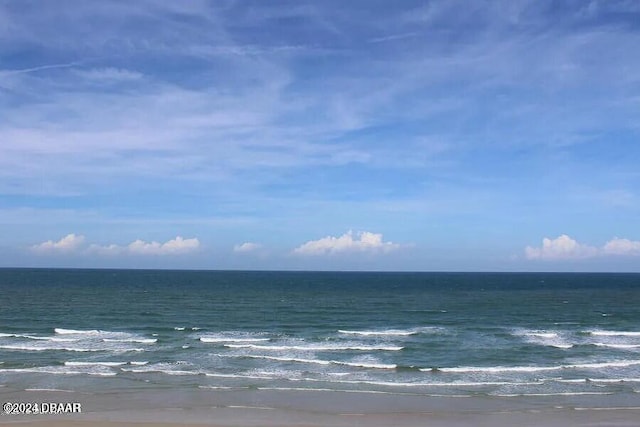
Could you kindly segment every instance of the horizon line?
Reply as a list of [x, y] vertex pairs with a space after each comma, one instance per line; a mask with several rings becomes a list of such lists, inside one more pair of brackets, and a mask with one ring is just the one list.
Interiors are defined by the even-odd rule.
[[235, 269], [231, 268], [227, 269], [219, 268], [204, 269], [198, 268], [161, 268], [109, 267], [14, 267], [0, 266], [0, 270], [65, 270], [88, 271], [137, 271], [182, 272], [229, 272], [278, 273], [369, 273], [392, 274], [621, 274], [640, 275], [640, 271], [524, 271], [490, 270], [485, 271], [461, 270], [332, 270], [278, 269]]

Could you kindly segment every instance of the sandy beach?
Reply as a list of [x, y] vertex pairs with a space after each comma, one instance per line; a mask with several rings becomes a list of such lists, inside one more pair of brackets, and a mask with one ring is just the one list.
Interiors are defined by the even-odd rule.
[[82, 413], [54, 415], [4, 415], [0, 420], [3, 425], [70, 427], [96, 426], [100, 427], [121, 426], [152, 427], [190, 425], [209, 425], [221, 427], [242, 426], [348, 427], [353, 426], [384, 427], [451, 426], [588, 426], [627, 427], [640, 425], [640, 397], [590, 396], [464, 397], [435, 397], [318, 391], [309, 392], [262, 390], [154, 390], [145, 392], [127, 391], [120, 393], [89, 394], [58, 392], [36, 392], [2, 393], [3, 402], [79, 402], [82, 406]]
[[278, 412], [266, 414], [258, 409], [215, 409], [197, 414], [203, 418], [197, 420], [193, 419], [195, 413], [181, 414], [174, 412], [157, 412], [150, 415], [155, 418], [161, 418], [167, 421], [143, 421], [146, 413], [132, 414], [135, 421], [124, 419], [122, 415], [118, 416], [97, 413], [80, 416], [78, 420], [66, 418], [62, 419], [39, 419], [1, 420], [0, 425], [17, 425], [25, 427], [110, 427], [121, 426], [144, 427], [167, 427], [191, 425], [206, 425], [218, 427], [252, 426], [271, 427], [281, 426], [304, 427], [348, 427], [352, 426], [385, 427], [391, 426], [406, 427], [430, 426], [439, 427], [456, 427], [469, 426], [488, 427], [492, 426], [553, 427], [579, 426], [634, 427], [639, 425], [640, 409], [626, 410], [606, 410], [571, 412], [561, 411], [481, 413], [411, 414], [382, 414], [366, 415], [356, 414], [328, 415], [285, 413]]
[[622, 413], [616, 411], [614, 415], [608, 412], [588, 412], [577, 414], [538, 413], [532, 414], [513, 413], [488, 415], [484, 414], [470, 414], [454, 416], [430, 415], [414, 415], [392, 416], [377, 415], [373, 417], [321, 417], [308, 417], [297, 421], [285, 422], [280, 418], [264, 417], [255, 418], [252, 414], [238, 413], [233, 416], [227, 413], [222, 420], [217, 420], [218, 412], [211, 412], [211, 421], [189, 422], [178, 420], [163, 422], [109, 421], [89, 420], [80, 421], [68, 420], [47, 420], [18, 422], [1, 422], [0, 424], [34, 427], [44, 426], [53, 427], [111, 427], [120, 426], [143, 427], [173, 427], [189, 425], [206, 425], [218, 427], [253, 426], [284, 426], [309, 427], [322, 426], [326, 427], [371, 426], [418, 426], [451, 427], [474, 426], [482, 427], [497, 426], [550, 427], [575, 426], [638, 427], [639, 411], [629, 411]]

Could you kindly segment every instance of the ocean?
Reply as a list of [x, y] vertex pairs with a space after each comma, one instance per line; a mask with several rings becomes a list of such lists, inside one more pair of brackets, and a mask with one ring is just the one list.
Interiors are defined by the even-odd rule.
[[128, 390], [337, 390], [345, 392], [445, 396], [517, 397], [522, 396], [613, 395], [637, 401], [640, 391], [640, 274], [289, 272], [0, 269], [0, 391], [61, 390], [88, 393]]

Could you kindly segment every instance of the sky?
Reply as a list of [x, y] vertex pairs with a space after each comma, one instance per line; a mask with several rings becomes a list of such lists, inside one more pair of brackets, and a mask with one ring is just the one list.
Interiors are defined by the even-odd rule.
[[640, 3], [634, 0], [324, 1], [83, 1], [0, 0], [0, 267], [47, 267], [443, 271], [640, 271]]

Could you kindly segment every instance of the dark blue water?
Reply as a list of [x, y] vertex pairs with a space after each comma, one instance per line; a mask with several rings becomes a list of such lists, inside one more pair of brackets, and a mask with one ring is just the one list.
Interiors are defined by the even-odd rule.
[[84, 391], [138, 387], [265, 388], [306, 388], [429, 394], [486, 395], [637, 393], [640, 389], [640, 274], [343, 273], [293, 272], [222, 272], [0, 269], [0, 384], [11, 389], [63, 389]]

